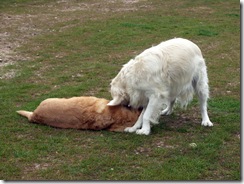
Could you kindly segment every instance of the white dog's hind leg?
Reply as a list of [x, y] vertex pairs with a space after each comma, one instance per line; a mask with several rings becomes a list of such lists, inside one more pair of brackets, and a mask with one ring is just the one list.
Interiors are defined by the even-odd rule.
[[200, 99], [201, 113], [202, 117], [202, 121], [201, 125], [204, 126], [213, 126], [213, 124], [210, 120], [207, 112], [207, 100], [206, 100], [202, 98]]
[[163, 110], [160, 115], [170, 115], [173, 111], [173, 106], [175, 102], [175, 100], [174, 100], [169, 103], [167, 105], [166, 109]]
[[131, 132], [129, 133], [136, 132], [136, 130], [142, 127], [143, 117], [143, 116], [145, 112], [145, 108], [144, 107], [138, 119], [134, 125], [133, 127], [129, 127], [125, 128], [126, 129], [123, 131], [127, 132]]
[[206, 87], [207, 83], [206, 85], [205, 83], [205, 88], [200, 91], [198, 91], [198, 95], [200, 103], [200, 107], [201, 111], [202, 121], [201, 125], [204, 126], [213, 126], [213, 123], [210, 121], [207, 110], [207, 106], [208, 92], [208, 87]]
[[202, 123], [200, 123], [204, 126], [213, 126], [213, 124], [210, 120], [207, 111], [207, 101], [209, 97], [209, 92], [208, 79], [207, 74], [206, 67], [204, 67], [201, 69], [201, 73], [200, 76], [202, 77], [196, 77], [193, 86], [194, 87], [197, 94], [200, 102], [200, 106], [202, 118]]
[[161, 114], [156, 112], [160, 112], [160, 110], [163, 104], [162, 101], [162, 99], [153, 97], [150, 97], [149, 102], [146, 108], [145, 112], [143, 116], [142, 128], [137, 130], [136, 133], [136, 134], [143, 135], [141, 134], [148, 135], [150, 134], [151, 127], [150, 126], [150, 120], [155, 120], [159, 118], [157, 117], [153, 117], [155, 113], [159, 116]]

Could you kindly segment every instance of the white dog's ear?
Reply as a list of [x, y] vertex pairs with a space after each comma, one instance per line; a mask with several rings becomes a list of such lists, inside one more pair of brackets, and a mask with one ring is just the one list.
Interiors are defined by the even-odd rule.
[[106, 105], [110, 106], [114, 106], [121, 105], [119, 104], [123, 101], [119, 98], [116, 98], [112, 100]]

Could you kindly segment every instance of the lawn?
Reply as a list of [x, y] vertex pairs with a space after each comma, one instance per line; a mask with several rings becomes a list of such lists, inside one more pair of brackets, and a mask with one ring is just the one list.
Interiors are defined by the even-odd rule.
[[[0, 179], [5, 180], [174, 180], [214, 181], [225, 180], [241, 180], [240, 99], [240, 5], [238, 1], [208, 0], [156, 0], [150, 1], [142, 0], [0, 0], [0, 117], [1, 121], [0, 136]], [[110, 99], [109, 86], [111, 80], [125, 63], [147, 48], [174, 37], [182, 37], [192, 40], [201, 48], [208, 68], [209, 81], [211, 97], [209, 101], [209, 116], [215, 126], [209, 128], [200, 126], [201, 118], [197, 98], [184, 110], [176, 108], [173, 114], [160, 119], [160, 124], [153, 127], [150, 136], [143, 136], [127, 133], [117, 133], [102, 131], [87, 131], [64, 129], [59, 129], [28, 123], [27, 119], [17, 115], [15, 111], [23, 109], [32, 111], [43, 100], [50, 97], [94, 96]], [[197, 147], [192, 147], [190, 143], [195, 143]]]

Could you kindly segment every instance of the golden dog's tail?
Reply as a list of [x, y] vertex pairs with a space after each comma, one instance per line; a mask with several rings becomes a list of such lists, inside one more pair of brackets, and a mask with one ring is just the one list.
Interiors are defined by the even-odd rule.
[[23, 116], [28, 118], [29, 121], [31, 121], [33, 113], [34, 112], [32, 112], [21, 110], [15, 112], [17, 112], [17, 113]]

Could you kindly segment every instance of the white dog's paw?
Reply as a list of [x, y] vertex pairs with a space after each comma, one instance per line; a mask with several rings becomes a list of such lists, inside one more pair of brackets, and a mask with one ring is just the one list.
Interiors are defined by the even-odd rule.
[[209, 121], [202, 121], [202, 124], [200, 125], [205, 126], [213, 126], [213, 123], [212, 122], [208, 120]]
[[126, 132], [130, 132], [131, 133], [136, 132], [137, 129], [133, 127], [128, 127], [123, 130]]
[[150, 129], [140, 129], [136, 131], [136, 134], [141, 135], [149, 135], [150, 133]]

